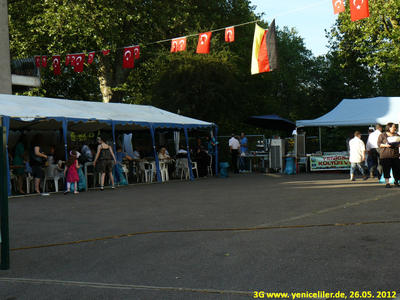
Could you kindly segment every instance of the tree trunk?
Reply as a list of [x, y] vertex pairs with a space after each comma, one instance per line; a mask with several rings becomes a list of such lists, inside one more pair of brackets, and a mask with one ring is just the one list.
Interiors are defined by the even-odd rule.
[[99, 61], [100, 66], [98, 72], [98, 78], [100, 86], [100, 90], [103, 96], [103, 102], [105, 103], [109, 103], [113, 96], [113, 92], [111, 88], [113, 86], [113, 82], [111, 74], [110, 60], [109, 57], [105, 56], [105, 58], [101, 53], [100, 56], [100, 63]]
[[[101, 92], [103, 96], [103, 103], [122, 103], [124, 94], [124, 91], [116, 91], [113, 89], [126, 82], [128, 76], [131, 70], [132, 69], [125, 69], [122, 67], [123, 57], [123, 49], [117, 49], [115, 56], [115, 60], [116, 61], [112, 62], [112, 58], [110, 54], [106, 56], [100, 55], [100, 66], [98, 72], [98, 78]], [[114, 64], [114, 68], [112, 67], [112, 63]]]

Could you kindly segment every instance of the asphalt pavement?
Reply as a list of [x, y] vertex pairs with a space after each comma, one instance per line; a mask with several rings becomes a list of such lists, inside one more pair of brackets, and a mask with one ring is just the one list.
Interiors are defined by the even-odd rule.
[[296, 175], [247, 173], [239, 174], [229, 173], [229, 178], [211, 178], [148, 184], [138, 184], [102, 191], [98, 189], [74, 194], [53, 193], [48, 196], [13, 197], [9, 199], [11, 264], [10, 270], [0, 272], [0, 300], [33, 299], [211, 299], [233, 299], [278, 298], [286, 295], [270, 295], [266, 293], [288, 293], [287, 299], [370, 298], [393, 299], [400, 296], [400, 259], [399, 255], [400, 207], [400, 188], [386, 188], [375, 179], [350, 181], [347, 173], [300, 173]]

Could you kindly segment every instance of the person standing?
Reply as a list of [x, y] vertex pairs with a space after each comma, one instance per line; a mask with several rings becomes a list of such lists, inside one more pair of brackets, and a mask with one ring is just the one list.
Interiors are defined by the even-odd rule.
[[71, 150], [65, 165], [64, 176], [66, 179], [67, 184], [67, 188], [64, 194], [66, 194], [70, 192], [70, 187], [72, 182], [74, 185], [74, 193], [77, 194], [79, 193], [78, 188], [79, 177], [77, 169], [81, 168], [80, 167], [80, 163], [79, 165], [77, 158], [77, 153], [75, 150]]
[[378, 123], [375, 128], [375, 131], [370, 134], [368, 138], [366, 146], [366, 150], [367, 150], [369, 155], [371, 155], [372, 159], [372, 166], [370, 170], [370, 176], [373, 180], [375, 170], [379, 171], [378, 172], [378, 179], [381, 178], [382, 172], [382, 167], [380, 161], [379, 146], [377, 145], [378, 139], [380, 135], [382, 130], [382, 126]]
[[361, 139], [361, 134], [358, 130], [354, 134], [354, 138], [349, 141], [349, 147], [350, 153], [349, 160], [351, 164], [350, 177], [350, 181], [355, 181], [354, 174], [354, 172], [357, 167], [359, 171], [360, 171], [363, 176], [363, 180], [367, 180], [368, 178], [365, 174], [363, 166], [363, 163], [365, 159], [365, 147], [364, 143]]
[[[112, 189], [115, 189], [114, 179], [112, 173], [113, 167], [112, 158], [114, 161], [114, 165], [118, 164], [117, 163], [115, 156], [110, 146], [106, 144], [104, 138], [102, 137], [98, 137], [98, 146], [96, 156], [93, 165], [98, 173], [101, 173], [101, 188], [102, 192], [104, 189], [104, 185], [105, 177], [106, 173], [108, 173], [112, 184]], [[97, 163], [97, 168], [96, 166]]]
[[195, 154], [199, 152], [197, 151], [199, 151], [201, 146], [202, 146], [202, 142], [200, 137], [197, 137], [196, 139], [196, 143], [193, 149], [193, 153]]
[[212, 163], [211, 169], [212, 167], [212, 174], [216, 174], [215, 170], [215, 166], [216, 144], [215, 137], [214, 139], [211, 135], [207, 135], [206, 138], [206, 142], [207, 152], [210, 156], [211, 155], [212, 162], [211, 165]]
[[42, 134], [36, 134], [33, 138], [30, 145], [29, 149], [29, 153], [30, 157], [29, 164], [33, 172], [34, 181], [35, 189], [35, 193], [40, 194], [40, 191], [39, 187], [41, 178], [42, 170], [43, 158], [47, 160], [47, 155], [43, 154], [45, 153], [41, 151], [41, 144], [43, 140], [43, 138]]
[[234, 173], [239, 173], [239, 171], [237, 163], [238, 157], [240, 153], [240, 145], [238, 140], [236, 139], [234, 134], [232, 132], [231, 137], [231, 138], [229, 141], [230, 152], [231, 154], [233, 167], [234, 169]]
[[[22, 134], [19, 139], [17, 144], [15, 148], [13, 163], [14, 166], [22, 166], [24, 165], [25, 155], [28, 153], [26, 152], [27, 146], [27, 136], [24, 134]], [[18, 176], [18, 180], [19, 192], [22, 195], [26, 194], [23, 190], [23, 178], [25, 173], [25, 169], [22, 167], [20, 167], [13, 170], [14, 175]]]
[[389, 122], [385, 128], [385, 132], [381, 133], [378, 138], [377, 144], [380, 148], [380, 161], [382, 165], [383, 171], [384, 176], [386, 184], [386, 188], [391, 188], [389, 181], [390, 177], [390, 170], [392, 170], [394, 181], [395, 186], [399, 187], [400, 171], [399, 150], [399, 146], [391, 146], [388, 142], [388, 137], [395, 136], [400, 136], [396, 132], [396, 124]]
[[246, 167], [244, 157], [248, 152], [248, 141], [245, 135], [245, 133], [241, 133], [240, 146], [240, 153], [239, 160], [240, 168], [239, 172], [244, 172], [246, 171]]

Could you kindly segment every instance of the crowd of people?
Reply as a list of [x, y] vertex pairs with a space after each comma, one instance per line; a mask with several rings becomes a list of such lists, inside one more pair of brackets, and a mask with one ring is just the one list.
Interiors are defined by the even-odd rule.
[[[132, 157], [123, 151], [122, 147], [117, 146], [115, 154], [112, 147], [107, 144], [105, 139], [102, 135], [97, 138], [97, 146], [93, 144], [83, 145], [83, 148], [72, 148], [68, 149], [67, 159], [65, 161], [65, 150], [61, 146], [51, 145], [47, 153], [42, 150], [43, 138], [43, 134], [36, 134], [28, 145], [26, 134], [21, 134], [16, 145], [9, 151], [10, 165], [12, 165], [12, 171], [16, 178], [18, 193], [22, 195], [26, 194], [23, 182], [26, 175], [26, 172], [32, 174], [34, 184], [33, 193], [40, 194], [44, 168], [51, 164], [58, 165], [57, 169], [65, 179], [65, 187], [64, 194], [72, 192], [79, 193], [79, 188], [78, 183], [82, 178], [83, 167], [86, 163], [91, 162], [96, 173], [101, 174], [100, 179], [100, 190], [104, 190], [104, 185], [107, 176], [111, 183], [111, 188], [115, 189], [115, 181], [118, 176], [115, 172], [115, 166], [119, 165], [121, 168], [125, 168], [124, 162], [129, 161], [137, 161], [142, 159], [153, 160], [157, 156], [159, 160], [163, 161], [178, 158], [187, 158], [188, 154], [184, 147], [180, 145], [180, 150], [172, 158], [165, 146], [160, 146], [158, 152], [156, 147], [151, 147], [149, 151], [145, 151], [145, 147], [133, 147], [133, 153]], [[199, 136], [194, 147], [189, 149], [190, 159], [197, 162], [197, 173], [199, 177], [205, 177], [209, 173], [207, 168], [213, 160], [213, 169], [215, 170], [215, 150], [216, 143], [214, 138], [207, 136], [205, 146]], [[170, 163], [168, 168], [169, 174], [173, 176], [174, 169]], [[133, 169], [129, 170], [133, 173]]]
[[[20, 194], [26, 193], [23, 187], [23, 182], [25, 174], [25, 169], [31, 173], [34, 179], [34, 186], [33, 193], [40, 193], [40, 183], [42, 176], [42, 169], [48, 162], [56, 164], [63, 169], [66, 185], [65, 193], [71, 192], [71, 186], [75, 193], [79, 193], [77, 184], [79, 180], [78, 170], [88, 162], [92, 162], [96, 172], [100, 174], [100, 189], [104, 191], [104, 183], [107, 175], [114, 190], [115, 186], [115, 179], [112, 171], [117, 164], [122, 166], [124, 161], [130, 161], [156, 157], [160, 160], [169, 160], [177, 158], [187, 158], [189, 153], [190, 159], [197, 162], [197, 172], [199, 177], [206, 177], [209, 173], [210, 161], [212, 174], [216, 174], [215, 158], [217, 141], [212, 137], [207, 135], [204, 144], [199, 136], [194, 146], [187, 149], [181, 145], [176, 155], [172, 158], [165, 146], [160, 146], [158, 152], [156, 147], [152, 147], [146, 152], [143, 147], [133, 147], [133, 157], [122, 151], [122, 147], [118, 146], [115, 154], [102, 135], [97, 138], [97, 147], [93, 144], [83, 145], [82, 149], [68, 149], [68, 158], [64, 163], [65, 157], [64, 148], [51, 145], [48, 154], [42, 151], [43, 135], [36, 134], [28, 146], [26, 134], [22, 134], [10, 154], [12, 158], [13, 172], [16, 177], [17, 186]], [[399, 146], [400, 138], [394, 123], [388, 123], [383, 130], [380, 124], [370, 130], [366, 145], [361, 138], [361, 133], [357, 131], [350, 137], [346, 141], [349, 153], [349, 160], [351, 164], [350, 175], [350, 180], [354, 182], [356, 169], [360, 172], [364, 180], [384, 177], [387, 188], [391, 188], [390, 179], [394, 177], [394, 185], [399, 187], [400, 173]], [[248, 141], [244, 132], [237, 137], [232, 133], [229, 142], [229, 146], [233, 169], [235, 173], [246, 172], [248, 168], [245, 158], [248, 153]], [[171, 164], [167, 170], [173, 178], [174, 169]], [[399, 137], [397, 141], [392, 137]]]
[[[358, 130], [354, 134], [354, 138], [349, 140], [349, 160], [351, 164], [350, 175], [350, 180], [355, 181], [354, 173], [357, 168], [365, 180], [377, 177], [379, 180], [382, 176], [385, 180], [385, 188], [391, 188], [390, 180], [393, 174], [394, 183], [395, 187], [399, 187], [400, 173], [399, 147], [400, 135], [397, 133], [396, 124], [392, 123], [388, 123], [383, 131], [381, 124], [377, 124], [374, 130], [370, 132], [366, 145], [364, 143], [361, 139], [361, 134]], [[367, 169], [365, 166], [365, 160], [370, 161]], [[370, 160], [366, 158], [367, 154]]]

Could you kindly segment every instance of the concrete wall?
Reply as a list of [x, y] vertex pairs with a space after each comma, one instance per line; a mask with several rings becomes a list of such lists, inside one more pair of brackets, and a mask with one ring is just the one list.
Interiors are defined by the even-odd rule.
[[11, 68], [10, 61], [11, 63], [10, 54], [9, 36], [8, 17], [8, 11], [7, 0], [0, 0], [0, 94], [12, 94], [11, 72]]

